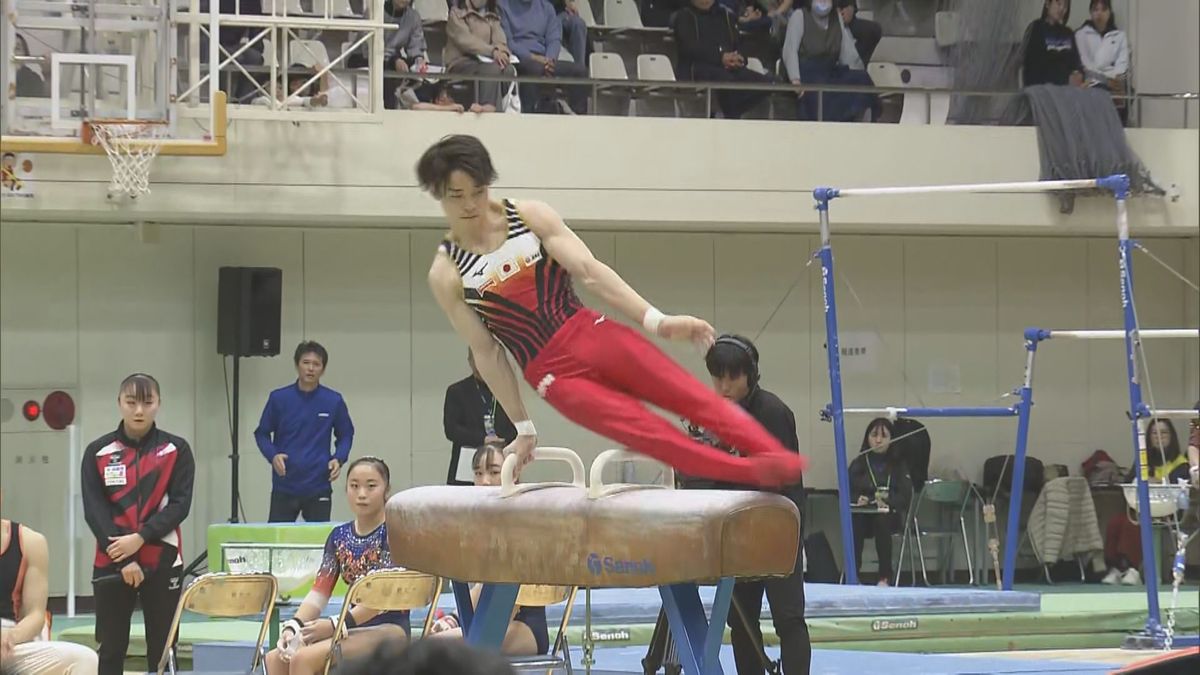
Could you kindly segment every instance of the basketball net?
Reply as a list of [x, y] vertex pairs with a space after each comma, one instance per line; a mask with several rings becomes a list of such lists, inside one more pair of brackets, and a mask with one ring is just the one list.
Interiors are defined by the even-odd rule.
[[168, 128], [166, 124], [151, 122], [133, 122], [126, 120], [88, 120], [83, 128], [90, 130], [90, 142], [99, 145], [105, 150], [113, 169], [113, 176], [108, 189], [109, 199], [124, 195], [134, 199], [149, 192], [149, 175], [150, 167], [166, 139]]

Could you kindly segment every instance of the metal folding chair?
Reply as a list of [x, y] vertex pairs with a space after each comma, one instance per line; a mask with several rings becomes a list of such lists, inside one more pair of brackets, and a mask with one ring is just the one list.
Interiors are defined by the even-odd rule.
[[342, 641], [346, 632], [345, 624], [350, 609], [360, 605], [379, 612], [394, 611], [406, 611], [425, 607], [429, 608], [421, 635], [428, 635], [434, 618], [433, 612], [441, 587], [441, 578], [412, 570], [384, 569], [371, 572], [357, 580], [348, 590], [339, 615], [325, 664], [324, 673], [328, 675], [335, 659], [340, 657]]
[[509, 658], [510, 663], [516, 670], [521, 671], [546, 669], [547, 675], [551, 675], [556, 669], [563, 668], [569, 675], [573, 672], [566, 631], [573, 609], [577, 587], [541, 585], [522, 585], [518, 592], [516, 605], [526, 607], [547, 607], [565, 602], [566, 606], [559, 627], [548, 654], [525, 657]]
[[[971, 485], [968, 481], [930, 479], [916, 495], [908, 517], [905, 522], [905, 528], [900, 555], [902, 566], [904, 550], [914, 545], [908, 539], [913, 538], [925, 585], [930, 585], [928, 580], [924, 540], [931, 538], [939, 540], [950, 540], [951, 545], [945, 557], [939, 555], [939, 566], [943, 573], [943, 583], [951, 576], [954, 559], [953, 539], [961, 537], [969, 574], [969, 583], [974, 585], [974, 573], [972, 557], [966, 531], [966, 511], [970, 505]], [[957, 528], [953, 521], [955, 517], [957, 521]], [[915, 565], [912, 573], [915, 577]]]
[[276, 579], [271, 574], [257, 573], [236, 574], [223, 572], [206, 574], [197, 578], [182, 594], [167, 637], [167, 647], [157, 667], [158, 675], [168, 672], [174, 675], [177, 671], [174, 644], [184, 611], [220, 618], [241, 618], [261, 615], [262, 619], [255, 645], [249, 672], [253, 672], [261, 666], [265, 675], [264, 644], [271, 622], [278, 590]]

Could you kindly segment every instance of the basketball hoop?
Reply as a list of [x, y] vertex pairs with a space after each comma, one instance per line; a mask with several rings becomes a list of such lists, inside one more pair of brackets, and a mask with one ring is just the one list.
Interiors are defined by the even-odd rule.
[[110, 199], [122, 194], [134, 199], [149, 192], [149, 173], [151, 164], [168, 136], [169, 128], [166, 122], [158, 120], [95, 119], [84, 121], [82, 129], [82, 140], [86, 143], [99, 145], [105, 150], [113, 168], [113, 176], [107, 193]]

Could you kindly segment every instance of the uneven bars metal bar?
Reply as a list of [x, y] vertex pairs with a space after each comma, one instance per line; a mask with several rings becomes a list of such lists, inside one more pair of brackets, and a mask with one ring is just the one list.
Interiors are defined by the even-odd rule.
[[1200, 418], [1200, 412], [1196, 409], [1165, 409], [1153, 410], [1147, 407], [1148, 415], [1157, 418], [1167, 418], [1190, 419]]
[[[1030, 329], [1026, 335], [1027, 339], [1033, 339], [1042, 340], [1054, 338], [1089, 339], [1125, 339], [1125, 330], [1056, 330]], [[1200, 338], [1200, 329], [1145, 329], [1137, 331], [1138, 337], [1143, 339], [1164, 338], [1187, 338], [1196, 339]]]
[[1014, 417], [1018, 415], [1018, 410], [1014, 407], [982, 407], [918, 407], [856, 408], [843, 408], [843, 414], [869, 415], [867, 414], [886, 416], [893, 419], [898, 415], [904, 415], [914, 417]]
[[1030, 193], [1102, 188], [1105, 179], [1085, 179], [1081, 180], [1035, 181], [983, 184], [974, 184], [863, 188], [833, 189], [829, 197], [876, 196], [948, 193]]

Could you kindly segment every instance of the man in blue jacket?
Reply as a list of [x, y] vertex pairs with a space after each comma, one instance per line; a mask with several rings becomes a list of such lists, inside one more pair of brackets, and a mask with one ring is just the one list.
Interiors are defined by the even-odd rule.
[[[347, 406], [341, 394], [319, 383], [329, 358], [326, 349], [317, 342], [305, 341], [297, 346], [294, 356], [298, 377], [296, 383], [271, 391], [254, 436], [259, 448], [274, 470], [269, 522], [294, 522], [300, 514], [306, 522], [330, 521], [332, 484], [349, 458], [354, 432]], [[331, 438], [334, 434], [337, 440], [331, 457]]]
[[[558, 60], [562, 50], [562, 23], [549, 0], [504, 0], [499, 3], [502, 26], [511, 52], [517, 57], [516, 68], [519, 75], [527, 76], [587, 78], [589, 73], [586, 64]], [[543, 85], [522, 84], [519, 89], [523, 112], [549, 112], [553, 110], [545, 100], [550, 94]], [[565, 88], [570, 111], [576, 114], [586, 114], [589, 88], [585, 86], [570, 86]]]

